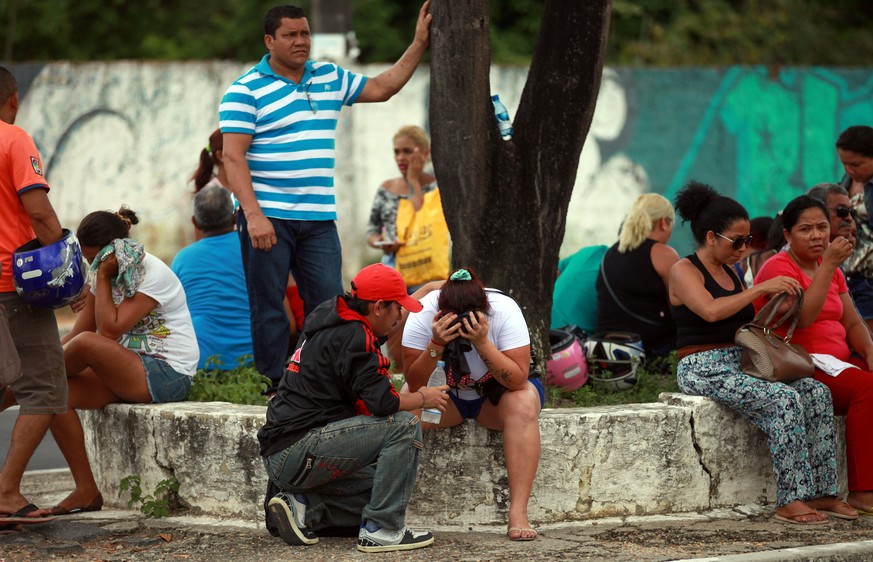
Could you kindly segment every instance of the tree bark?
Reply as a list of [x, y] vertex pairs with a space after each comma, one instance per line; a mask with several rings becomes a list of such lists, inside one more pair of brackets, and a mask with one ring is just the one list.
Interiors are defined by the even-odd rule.
[[599, 90], [611, 7], [610, 0], [546, 0], [535, 51], [514, 122], [514, 138], [504, 142], [499, 135], [490, 99], [490, 60], [488, 0], [432, 2], [430, 127], [433, 141], [433, 163], [443, 196], [443, 208], [453, 241], [452, 266], [472, 267], [488, 286], [499, 288], [513, 295], [520, 303], [531, 333], [533, 350], [542, 362], [548, 355], [548, 332], [559, 250], [564, 234], [567, 210], [585, 137], [589, 130]]

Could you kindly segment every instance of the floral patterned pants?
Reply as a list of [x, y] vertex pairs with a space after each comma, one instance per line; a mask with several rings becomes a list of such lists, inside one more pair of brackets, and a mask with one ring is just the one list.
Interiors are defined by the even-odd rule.
[[685, 357], [678, 364], [677, 376], [679, 387], [684, 393], [712, 398], [738, 412], [767, 434], [777, 482], [777, 505], [782, 506], [796, 500], [804, 500], [837, 495], [837, 484], [833, 411], [830, 392], [827, 387], [812, 378], [805, 378], [789, 383], [772, 383], [744, 374], [741, 370], [741, 350], [738, 346], [695, 353]]

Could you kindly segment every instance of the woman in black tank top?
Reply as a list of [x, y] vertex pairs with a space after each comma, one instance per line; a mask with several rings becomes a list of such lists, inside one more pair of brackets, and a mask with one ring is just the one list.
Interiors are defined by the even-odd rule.
[[673, 206], [660, 194], [648, 193], [637, 198], [621, 228], [618, 241], [604, 255], [596, 283], [597, 305], [596, 333], [619, 331], [636, 333], [641, 336], [647, 357], [664, 356], [676, 349], [676, 326], [670, 314], [667, 289], [670, 268], [680, 259], [677, 252], [667, 244], [672, 234], [675, 217]]
[[760, 296], [780, 293], [799, 294], [802, 289], [798, 281], [789, 277], [777, 277], [746, 290], [732, 267], [750, 240], [750, 223], [747, 211], [736, 201], [720, 195], [710, 186], [692, 182], [676, 195], [675, 208], [680, 216], [691, 223], [691, 229], [698, 246], [695, 253], [676, 263], [670, 271], [669, 290], [672, 313], [677, 325], [677, 343], [680, 359], [677, 370], [678, 386], [687, 394], [709, 397], [732, 408], [767, 434], [777, 482], [776, 520], [797, 524], [817, 524], [827, 522], [828, 515], [846, 519], [856, 518], [858, 513], [838, 498], [832, 402], [827, 387], [809, 377], [788, 384], [769, 382], [743, 374], [741, 367], [741, 349], [733, 343], [735, 330], [754, 317], [753, 301]]

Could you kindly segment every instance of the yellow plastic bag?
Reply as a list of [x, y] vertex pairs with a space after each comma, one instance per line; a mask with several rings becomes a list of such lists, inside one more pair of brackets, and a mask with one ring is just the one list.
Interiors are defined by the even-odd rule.
[[396, 254], [396, 267], [409, 287], [414, 286], [430, 281], [444, 279], [448, 276], [450, 263], [449, 231], [443, 213], [440, 192], [438, 188], [424, 194], [424, 200], [421, 208], [416, 212], [409, 199], [401, 198], [398, 203], [397, 222], [398, 241], [403, 242]]

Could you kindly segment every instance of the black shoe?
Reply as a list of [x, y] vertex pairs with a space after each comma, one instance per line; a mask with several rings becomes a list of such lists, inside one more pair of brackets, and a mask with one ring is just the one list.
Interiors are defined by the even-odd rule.
[[434, 544], [434, 536], [429, 532], [416, 532], [405, 527], [397, 531], [389, 531], [382, 529], [374, 531], [369, 531], [363, 526], [359, 532], [356, 549], [363, 552], [383, 552], [418, 549]]
[[305, 505], [294, 498], [292, 494], [282, 492], [271, 498], [267, 508], [278, 531], [279, 535], [288, 545], [311, 545], [319, 542], [318, 536], [311, 530], [304, 525]]

